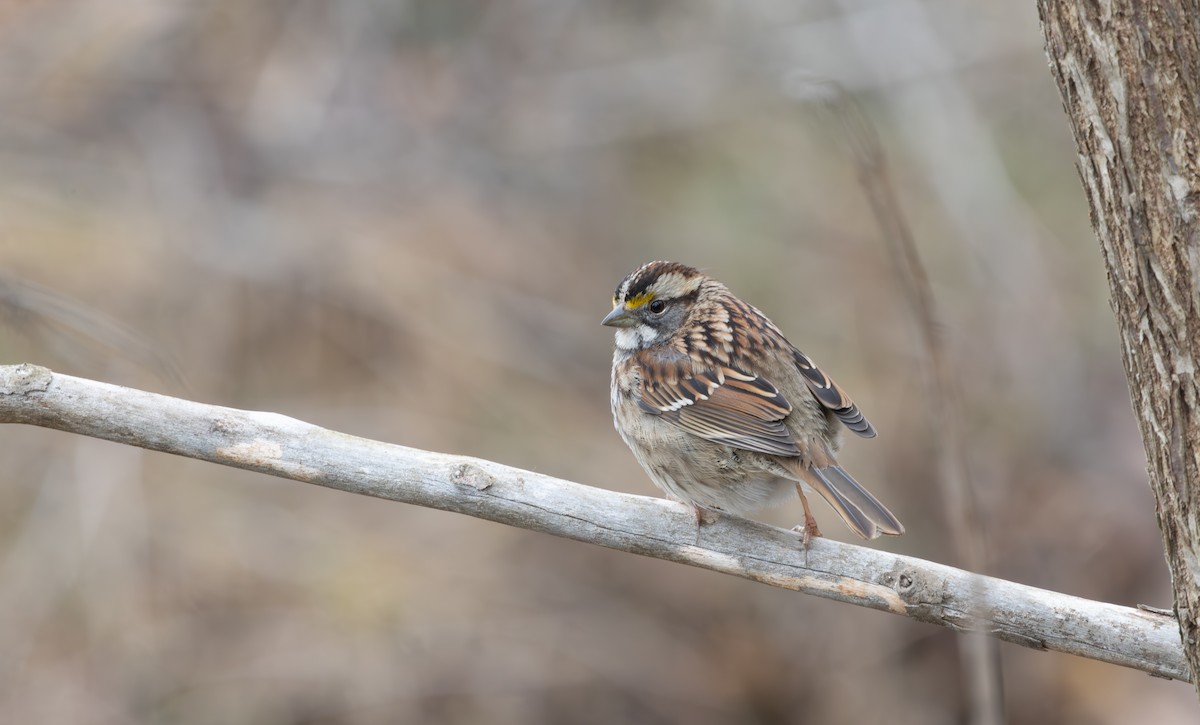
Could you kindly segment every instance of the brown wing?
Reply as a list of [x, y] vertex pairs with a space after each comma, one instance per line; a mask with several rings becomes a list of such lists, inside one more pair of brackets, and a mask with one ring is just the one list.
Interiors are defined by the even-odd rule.
[[783, 421], [792, 409], [790, 404], [770, 382], [761, 377], [746, 373], [731, 366], [721, 366], [697, 370], [685, 361], [665, 361], [643, 354], [638, 362], [641, 369], [640, 408], [700, 437], [746, 450], [785, 456], [797, 456], [801, 453]]
[[809, 389], [821, 404], [832, 411], [847, 428], [858, 435], [867, 438], [876, 437], [876, 431], [849, 397], [833, 380], [818, 368], [812, 360], [798, 350], [793, 349], [793, 357]]

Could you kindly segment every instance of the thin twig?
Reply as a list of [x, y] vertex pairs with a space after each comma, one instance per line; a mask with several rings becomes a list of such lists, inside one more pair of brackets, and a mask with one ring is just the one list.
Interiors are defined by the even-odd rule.
[[[923, 361], [926, 396], [936, 444], [939, 486], [946, 520], [954, 545], [967, 569], [981, 573], [989, 568], [985, 529], [966, 456], [966, 446], [961, 433], [961, 386], [940, 334], [940, 325], [931, 286], [890, 177], [886, 156], [874, 125], [852, 97], [841, 90], [828, 102], [848, 143], [861, 186], [879, 225], [917, 329]], [[978, 635], [961, 638], [960, 649], [968, 675], [972, 715], [970, 721], [976, 725], [999, 725], [1004, 721], [1003, 686], [996, 643]], [[978, 602], [987, 607], [986, 589], [980, 581]], [[984, 622], [988, 616], [985, 610], [970, 613]]]
[[[429, 452], [351, 436], [280, 415], [214, 406], [55, 373], [39, 366], [0, 366], [0, 422], [37, 425], [385, 499], [454, 512], [628, 552], [673, 561], [961, 630], [972, 623], [993, 637], [1032, 648], [1054, 650], [1138, 669], [1161, 677], [1188, 680], [1177, 622], [1172, 616], [1070, 596], [968, 572], [932, 562], [825, 539], [814, 540], [806, 556], [796, 533], [727, 515], [697, 529], [692, 509], [667, 500], [617, 493], [479, 459]], [[981, 579], [989, 597], [986, 621], [975, 620]]]
[[0, 274], [0, 328], [10, 328], [69, 359], [91, 359], [96, 349], [114, 357], [121, 358], [149, 372], [186, 393], [187, 384], [176, 361], [143, 336], [86, 304], [63, 293], [10, 274]]

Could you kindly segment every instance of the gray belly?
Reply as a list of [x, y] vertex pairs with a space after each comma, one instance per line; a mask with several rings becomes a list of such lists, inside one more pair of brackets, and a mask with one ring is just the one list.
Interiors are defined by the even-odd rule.
[[[653, 483], [670, 497], [707, 509], [743, 515], [776, 503], [796, 498], [795, 480], [787, 476], [785, 470], [769, 456], [733, 448], [704, 439], [636, 409], [628, 411], [627, 415], [638, 416], [633, 420], [621, 420], [621, 407], [614, 404], [613, 409], [617, 429]], [[637, 426], [638, 436], [628, 435], [633, 426]]]

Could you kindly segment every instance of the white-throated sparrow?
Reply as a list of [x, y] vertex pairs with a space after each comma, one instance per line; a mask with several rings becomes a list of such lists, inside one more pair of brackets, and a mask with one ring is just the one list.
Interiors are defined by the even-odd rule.
[[816, 491], [834, 508], [850, 528], [865, 539], [905, 531], [895, 516], [836, 463], [842, 425], [862, 437], [875, 437], [875, 430], [841, 388], [783, 336], [779, 329], [757, 309], [735, 297], [725, 285], [689, 266], [656, 260], [633, 271], [619, 284], [604, 325], [616, 327], [611, 396], [615, 427], [654, 483], [672, 498], [694, 505], [699, 520], [702, 510], [743, 514], [798, 493], [805, 513], [804, 542], [820, 534], [805, 495], [805, 486]]

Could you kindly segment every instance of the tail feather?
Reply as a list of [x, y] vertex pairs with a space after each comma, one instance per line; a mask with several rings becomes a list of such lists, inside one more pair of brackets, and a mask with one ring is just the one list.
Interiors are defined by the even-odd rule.
[[800, 472], [806, 482], [829, 503], [849, 527], [864, 539], [874, 539], [881, 534], [898, 535], [904, 533], [904, 527], [886, 507], [839, 466], [833, 465], [824, 467], [802, 468]]

